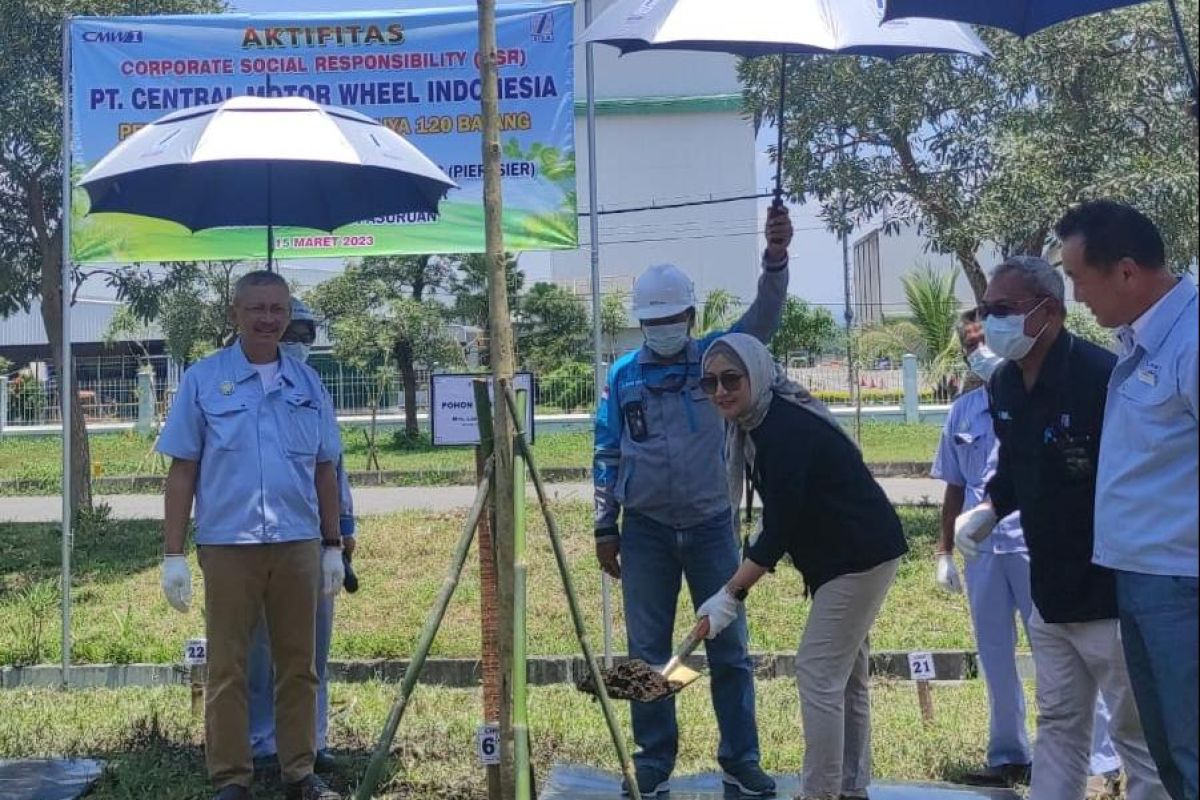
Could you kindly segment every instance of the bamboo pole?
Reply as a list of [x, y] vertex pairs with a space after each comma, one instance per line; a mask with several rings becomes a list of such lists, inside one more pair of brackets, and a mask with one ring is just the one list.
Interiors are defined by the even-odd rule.
[[525, 439], [521, 426], [521, 418], [516, 409], [517, 403], [508, 381], [501, 383], [505, 401], [516, 421], [516, 444], [527, 464], [547, 528], [552, 547], [563, 583], [573, 624], [592, 679], [596, 687], [603, 714], [629, 790], [629, 796], [635, 800], [641, 800], [631, 760], [586, 631], [566, 556], [558, 529], [550, 510], [544, 486], [531, 449]]
[[435, 636], [439, 628], [462, 572], [476, 527], [485, 507], [492, 482], [493, 463], [489, 461], [484, 470], [484, 478], [480, 483], [449, 568], [434, 606], [427, 617], [412, 659], [405, 673], [402, 685], [355, 797], [359, 800], [370, 800], [379, 784], [390, 748]]
[[[498, 642], [497, 591], [497, 562], [491, 521], [494, 515], [494, 506], [490, 502], [481, 518], [477, 530], [480, 571], [482, 666], [484, 722], [499, 727], [501, 687], [500, 659]], [[477, 479], [481, 480], [484, 468], [493, 451], [493, 414], [487, 379], [475, 379], [473, 388], [480, 442], [476, 449]], [[488, 800], [501, 800], [500, 768], [498, 764], [487, 764], [486, 769]]]
[[[531, 752], [528, 721], [527, 688], [527, 589], [528, 567], [526, 551], [525, 462], [519, 455], [514, 461], [513, 480], [514, 513], [513, 544], [514, 557], [513, 566], [513, 598], [514, 604], [513, 627], [513, 695], [512, 705], [514, 757], [515, 797], [519, 800], [531, 800]], [[524, 416], [526, 397], [523, 390], [518, 396], [513, 416], [519, 422]]]
[[[495, 385], [512, 378], [515, 370], [514, 338], [508, 303], [502, 223], [501, 162], [496, 35], [495, 0], [477, 0], [479, 23], [479, 73], [481, 81], [482, 161], [484, 168], [483, 186], [485, 250], [488, 269], [489, 319], [490, 332], [489, 353]], [[512, 800], [514, 796], [513, 751], [511, 709], [513, 578], [513, 430], [506, 403], [501, 402], [494, 405], [494, 481], [495, 533], [498, 570], [498, 603], [501, 680], [500, 742], [502, 799]]]

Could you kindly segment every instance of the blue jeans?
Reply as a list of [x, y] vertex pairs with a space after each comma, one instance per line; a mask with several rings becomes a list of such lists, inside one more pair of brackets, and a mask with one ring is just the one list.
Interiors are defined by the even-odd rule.
[[[623, 599], [630, 656], [654, 665], [664, 665], [673, 653], [674, 625], [682, 578], [686, 578], [694, 609], [723, 587], [740, 564], [740, 550], [733, 533], [730, 511], [693, 527], [676, 529], [626, 510], [620, 542]], [[749, 656], [747, 626], [744, 612], [725, 631], [705, 643], [711, 682], [711, 694], [720, 734], [718, 761], [727, 767], [759, 760], [752, 664]], [[678, 728], [675, 711], [674, 697], [650, 703], [631, 703], [633, 735], [639, 751], [633, 756], [638, 766], [651, 766], [669, 774], [673, 769], [678, 749]]]
[[1149, 750], [1157, 766], [1162, 783], [1174, 800], [1198, 800], [1198, 728], [1200, 721], [1198, 689], [1200, 652], [1197, 627], [1200, 614], [1197, 578], [1164, 576], [1117, 571], [1117, 599], [1123, 647], [1135, 699]]
[[[249, 724], [249, 733], [253, 758], [277, 755], [275, 729], [274, 671], [265, 617], [259, 623], [252, 637], [247, 667]], [[318, 752], [326, 748], [328, 725], [328, 690], [326, 670], [331, 640], [334, 599], [322, 593], [318, 599], [315, 638], [315, 670], [318, 681], [316, 720], [316, 747]]]

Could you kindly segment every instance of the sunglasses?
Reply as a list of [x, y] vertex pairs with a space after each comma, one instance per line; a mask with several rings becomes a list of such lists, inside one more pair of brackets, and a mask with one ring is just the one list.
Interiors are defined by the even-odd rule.
[[295, 342], [310, 345], [315, 341], [315, 328], [310, 321], [305, 320], [303, 321], [294, 321], [286, 328], [280, 341], [287, 342]]
[[703, 375], [699, 382], [700, 387], [705, 394], [714, 395], [717, 390], [718, 384], [727, 391], [731, 392], [736, 391], [741, 387], [745, 374], [734, 371], [725, 371], [718, 375], [708, 374]]
[[[1038, 302], [1038, 306], [1048, 298], [1040, 296], [1013, 301], [992, 303], [980, 303], [976, 310], [979, 319], [985, 319], [989, 317], [995, 317], [1002, 318], [1022, 313], [1019, 307], [1029, 303]], [[1030, 309], [1030, 314], [1035, 309]]]

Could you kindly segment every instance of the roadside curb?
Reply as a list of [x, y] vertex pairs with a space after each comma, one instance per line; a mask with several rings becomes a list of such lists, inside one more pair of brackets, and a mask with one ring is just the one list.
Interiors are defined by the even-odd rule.
[[[476, 477], [473, 469], [451, 469], [447, 470], [413, 470], [351, 471], [348, 475], [351, 485], [357, 487], [394, 486], [392, 487], [475, 485]], [[133, 475], [129, 476], [99, 476], [92, 479], [93, 494], [154, 494], [162, 492], [165, 475]], [[871, 472], [876, 478], [929, 478], [931, 464], [923, 462], [887, 462], [867, 464]], [[546, 483], [562, 483], [591, 480], [592, 469], [588, 467], [552, 467], [539, 470]], [[0, 480], [0, 495], [51, 495], [57, 493], [57, 489], [51, 491], [38, 481], [22, 480]]]
[[[80, 665], [71, 668], [71, 688], [141, 688], [188, 684], [190, 673], [186, 667], [176, 664], [131, 664], [127, 665]], [[331, 681], [349, 683], [376, 681], [399, 683], [411, 662], [403, 658], [348, 661], [331, 661], [329, 665]], [[472, 658], [426, 660], [421, 677], [421, 683], [454, 688], [479, 687], [482, 679], [481, 660]], [[528, 659], [528, 684], [536, 686], [573, 684], [587, 672], [586, 662], [579, 656], [547, 656]], [[35, 665], [24, 667], [0, 667], [0, 689], [57, 688], [61, 686], [61, 668], [53, 665]], [[969, 651], [933, 651], [937, 682], [954, 682], [978, 678], [977, 654]], [[761, 679], [788, 678], [795, 675], [797, 655], [789, 653], [752, 653], [756, 675]], [[871, 671], [873, 676], [900, 680], [911, 680], [907, 652], [884, 651], [872, 654]], [[1018, 655], [1018, 672], [1023, 678], [1032, 679], [1032, 659], [1025, 653]], [[704, 670], [704, 656], [692, 656], [687, 662], [693, 669]], [[618, 664], [626, 659], [621, 655], [614, 658]]]

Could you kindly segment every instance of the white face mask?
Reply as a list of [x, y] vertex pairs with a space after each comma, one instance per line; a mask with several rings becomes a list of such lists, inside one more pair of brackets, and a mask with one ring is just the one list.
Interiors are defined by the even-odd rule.
[[1045, 302], [1045, 297], [1043, 300], [1033, 307], [1027, 314], [1019, 315], [1014, 314], [1002, 317], [988, 316], [984, 322], [984, 331], [986, 340], [996, 355], [1006, 359], [1019, 360], [1025, 357], [1048, 326], [1048, 321], [1035, 336], [1027, 336], [1024, 331], [1027, 318]]
[[298, 342], [281, 342], [279, 345], [281, 352], [285, 355], [290, 356], [302, 362], [306, 362], [311, 349], [310, 345]]
[[642, 328], [646, 344], [653, 352], [662, 357], [668, 357], [676, 355], [687, 345], [689, 338], [688, 330], [689, 324], [685, 321], [681, 322], [658, 325], [643, 325]]
[[995, 353], [985, 344], [980, 344], [974, 351], [967, 356], [967, 362], [972, 372], [985, 381], [989, 380], [991, 376], [999, 366], [1003, 363], [1004, 359]]

